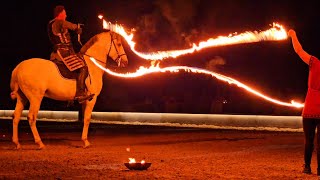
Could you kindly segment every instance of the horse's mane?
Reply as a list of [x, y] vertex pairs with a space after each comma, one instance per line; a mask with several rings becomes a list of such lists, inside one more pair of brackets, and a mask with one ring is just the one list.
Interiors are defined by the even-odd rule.
[[[80, 53], [84, 54], [90, 47], [98, 41], [99, 37], [98, 36], [102, 33], [98, 33], [100, 34], [97, 34], [89, 39], [82, 47], [80, 51]], [[107, 32], [107, 33], [116, 34], [110, 31], [104, 31], [104, 33]]]
[[84, 54], [98, 39], [98, 35], [100, 34], [98, 34], [94, 36], [89, 39], [90, 40], [86, 42], [82, 47], [80, 51], [80, 53]]

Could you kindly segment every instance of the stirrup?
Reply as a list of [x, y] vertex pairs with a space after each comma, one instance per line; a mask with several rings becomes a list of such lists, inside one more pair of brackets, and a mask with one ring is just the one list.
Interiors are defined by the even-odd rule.
[[91, 94], [89, 95], [81, 95], [74, 98], [74, 100], [78, 101], [80, 104], [84, 103], [86, 100], [91, 101], [93, 98], [95, 94]]

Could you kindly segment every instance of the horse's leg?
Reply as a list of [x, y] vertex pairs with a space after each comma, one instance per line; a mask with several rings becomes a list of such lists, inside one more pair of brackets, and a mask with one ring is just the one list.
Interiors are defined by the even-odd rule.
[[27, 119], [28, 117], [29, 124], [31, 128], [31, 130], [33, 134], [35, 142], [36, 143], [39, 145], [39, 149], [43, 149], [45, 147], [43, 143], [42, 142], [37, 129], [36, 125], [36, 121], [37, 117], [40, 107], [43, 96], [38, 96], [40, 97], [33, 96], [30, 100], [29, 98], [30, 104], [29, 113]]
[[26, 98], [23, 94], [18, 92], [17, 95], [17, 100], [15, 109], [13, 115], [13, 133], [12, 140], [14, 144], [15, 142], [16, 148], [17, 149], [21, 149], [21, 146], [18, 139], [18, 127], [20, 120], [22, 112], [26, 103], [27, 103], [27, 99]]
[[92, 111], [96, 102], [96, 96], [89, 102], [87, 101], [85, 105], [84, 112], [83, 126], [82, 139], [84, 143], [84, 148], [86, 148], [90, 146], [90, 144], [87, 138], [88, 134], [88, 130], [90, 122]]

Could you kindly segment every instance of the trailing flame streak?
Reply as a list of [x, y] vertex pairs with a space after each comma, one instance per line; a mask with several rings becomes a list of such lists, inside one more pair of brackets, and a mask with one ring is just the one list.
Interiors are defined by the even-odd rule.
[[230, 84], [234, 84], [241, 88], [242, 88], [266, 100], [280, 105], [292, 107], [301, 108], [305, 105], [304, 104], [298, 103], [292, 100], [291, 103], [283, 102], [269, 97], [234, 79], [220, 74], [203, 69], [185, 66], [173, 66], [169, 67], [161, 68], [158, 66], [151, 66], [150, 68], [146, 68], [141, 66], [136, 72], [123, 74], [121, 73], [117, 73], [105, 68], [98, 63], [94, 58], [90, 57], [90, 60], [97, 66], [101, 69], [110, 74], [114, 76], [125, 78], [133, 78], [146, 75], [149, 74], [159, 72], [180, 72], [180, 70], [183, 70], [187, 72], [198, 73], [210, 75], [218, 79], [229, 83]]
[[[130, 47], [132, 51], [142, 58], [149, 60], [160, 60], [171, 57], [175, 58], [182, 55], [190, 54], [205, 48], [211, 47], [228, 45], [244, 43], [250, 43], [262, 41], [270, 41], [283, 40], [287, 38], [287, 34], [285, 30], [282, 25], [273, 22], [273, 27], [268, 30], [260, 32], [255, 31], [251, 32], [247, 31], [238, 35], [235, 33], [228, 36], [219, 36], [215, 39], [211, 38], [206, 41], [199, 42], [199, 45], [193, 44], [192, 48], [182, 50], [160, 51], [153, 53], [141, 53], [135, 50], [135, 46], [136, 42], [132, 41], [133, 37], [133, 33], [128, 34], [122, 26], [117, 24], [113, 24], [105, 21], [101, 15], [98, 17], [103, 20], [103, 28], [108, 29], [121, 35], [126, 40]], [[266, 100], [280, 105], [294, 107], [301, 108], [305, 105], [296, 102], [292, 100], [291, 103], [283, 102], [269, 97], [232, 78], [223, 75], [198, 68], [183, 66], [176, 66], [161, 68], [158, 66], [152, 66], [149, 68], [141, 67], [134, 73], [129, 73], [125, 74], [117, 73], [103, 67], [92, 58], [90, 58], [97, 66], [109, 74], [120, 77], [128, 78], [132, 78], [141, 76], [157, 72], [179, 72], [180, 70], [184, 70], [188, 72], [207, 74], [217, 78], [217, 79], [225, 81], [231, 84], [235, 84], [240, 87]]]
[[231, 34], [228, 36], [219, 36], [216, 38], [211, 38], [206, 41], [202, 41], [197, 45], [194, 43], [192, 47], [188, 49], [178, 50], [163, 51], [159, 51], [152, 53], [142, 53], [135, 50], [135, 42], [131, 39], [133, 39], [133, 33], [129, 34], [126, 32], [123, 26], [117, 24], [113, 24], [110, 22], [106, 22], [100, 15], [99, 18], [103, 20], [103, 28], [108, 29], [119, 34], [126, 40], [130, 47], [133, 52], [139, 56], [144, 59], [151, 60], [161, 60], [167, 58], [171, 58], [169, 57], [175, 58], [182, 55], [194, 53], [195, 51], [199, 51], [205, 48], [221, 46], [228, 45], [244, 43], [250, 43], [262, 41], [270, 41], [283, 40], [287, 38], [287, 34], [285, 30], [281, 24], [273, 23], [273, 27], [265, 31], [257, 32], [259, 31], [250, 32], [248, 31], [237, 35], [237, 33]]

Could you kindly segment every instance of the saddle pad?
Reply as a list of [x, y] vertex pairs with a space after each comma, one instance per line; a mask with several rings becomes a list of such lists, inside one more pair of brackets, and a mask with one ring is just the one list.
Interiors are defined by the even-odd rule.
[[75, 54], [61, 59], [63, 60], [61, 61], [64, 61], [64, 63], [69, 70], [72, 71], [76, 70], [84, 66], [84, 62]]
[[50, 61], [54, 62], [61, 76], [67, 79], [77, 79], [78, 75], [79, 75], [78, 71], [70, 71], [65, 64], [61, 61], [54, 59], [56, 60], [52, 60]]

